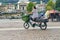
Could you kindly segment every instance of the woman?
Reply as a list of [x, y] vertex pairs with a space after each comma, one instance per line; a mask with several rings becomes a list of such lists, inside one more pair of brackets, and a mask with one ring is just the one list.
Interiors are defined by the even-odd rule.
[[35, 6], [34, 5], [32, 12], [32, 18], [35, 22], [38, 17], [38, 12]]
[[32, 12], [32, 16], [31, 17], [32, 21], [36, 21], [34, 22], [33, 23], [33, 27], [35, 27], [35, 24], [38, 19], [38, 12], [36, 7], [34, 5]]

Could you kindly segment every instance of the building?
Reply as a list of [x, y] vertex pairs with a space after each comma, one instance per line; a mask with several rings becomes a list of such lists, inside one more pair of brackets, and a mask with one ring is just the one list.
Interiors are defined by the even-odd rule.
[[[0, 12], [0, 18], [10, 18], [15, 17], [16, 19], [19, 15], [20, 18], [20, 13], [17, 13], [18, 11], [15, 9], [15, 5], [14, 4], [10, 4], [10, 3], [6, 5], [0, 5], [0, 10], [1, 14]], [[16, 11], [17, 11], [17, 12], [16, 12]]]
[[20, 10], [26, 10], [26, 7], [29, 2], [28, 0], [23, 1], [25, 0], [19, 0], [18, 3], [17, 9]]
[[0, 7], [0, 11], [9, 12], [15, 10], [15, 5], [10, 3], [6, 5], [1, 4]]
[[[15, 17], [20, 16], [20, 13], [9, 13], [15, 10], [15, 5], [11, 3], [10, 4], [10, 0], [8, 4], [7, 2], [7, 5], [4, 5], [0, 6], [0, 8], [3, 10], [0, 10], [8, 13], [3, 13], [3, 15], [6, 19], [7, 18], [14, 16]], [[25, 13], [26, 12], [26, 8], [27, 4], [31, 1], [31, 2], [35, 2], [40, 3], [40, 0], [19, 0], [17, 3], [17, 8], [16, 6], [17, 10], [18, 10]], [[38, 5], [40, 6], [38, 7], [39, 11], [46, 9], [45, 8], [45, 4], [43, 3]], [[4, 3], [5, 3], [5, 2], [4, 1]]]
[[45, 10], [47, 9], [45, 9], [46, 7], [46, 3], [42, 1], [39, 2], [41, 3], [36, 5], [36, 6], [39, 12]]
[[[28, 0], [19, 0], [18, 3], [17, 9], [20, 10], [20, 11], [26, 13], [24, 12], [28, 12], [26, 11], [27, 5], [30, 1]], [[35, 3], [37, 2], [32, 2]]]
[[4, 5], [0, 5], [0, 12], [6, 11], [5, 10], [5, 6]]
[[11, 11], [15, 10], [15, 5], [14, 5], [10, 3], [7, 5], [6, 6], [6, 12], [13, 12]]
[[1, 2], [0, 4], [0, 12], [4, 11], [5, 10], [5, 6], [4, 5], [3, 6]]
[[46, 2], [47, 4], [48, 0], [20, 0], [18, 1], [18, 5], [17, 9], [20, 10], [26, 10], [26, 7], [29, 2], [36, 2], [38, 4], [35, 6], [39, 6], [37, 7], [39, 11], [45, 10]]

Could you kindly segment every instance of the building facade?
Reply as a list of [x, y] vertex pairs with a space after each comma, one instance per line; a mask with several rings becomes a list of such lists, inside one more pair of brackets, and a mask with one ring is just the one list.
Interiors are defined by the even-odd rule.
[[41, 3], [36, 5], [36, 6], [39, 12], [42, 11], [46, 10], [46, 3], [42, 1], [39, 2]]
[[14, 5], [10, 3], [7, 5], [6, 6], [6, 12], [13, 12], [11, 11], [15, 10], [15, 5]]

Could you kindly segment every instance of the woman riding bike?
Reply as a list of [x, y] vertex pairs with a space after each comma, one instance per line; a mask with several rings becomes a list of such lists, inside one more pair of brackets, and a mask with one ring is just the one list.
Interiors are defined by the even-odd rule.
[[[36, 7], [34, 6], [33, 8], [31, 17], [30, 17], [32, 21], [33, 21], [37, 21], [38, 17], [38, 12]], [[35, 24], [35, 22], [33, 24], [33, 28]]]
[[[32, 11], [32, 15], [28, 14], [27, 18], [28, 16], [28, 20], [26, 21], [25, 22], [23, 25], [25, 29], [27, 29], [31, 26], [30, 25], [33, 27], [37, 26], [41, 28], [42, 30], [46, 30], [47, 26], [46, 22], [45, 22], [47, 15], [44, 13], [42, 13], [39, 15], [37, 10], [35, 6], [34, 7]], [[40, 19], [39, 17], [40, 15]], [[41, 16], [41, 14], [42, 14], [42, 15]], [[24, 17], [24, 19], [25, 19], [25, 18]], [[45, 19], [44, 20], [44, 18], [45, 18]], [[36, 19], [37, 19], [37, 20], [36, 21]]]

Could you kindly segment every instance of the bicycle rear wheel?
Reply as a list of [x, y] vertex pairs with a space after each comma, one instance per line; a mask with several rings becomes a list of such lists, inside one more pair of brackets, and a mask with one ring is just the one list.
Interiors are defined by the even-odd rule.
[[42, 23], [38, 26], [43, 30], [46, 30], [47, 28], [47, 24], [43, 22], [40, 22]]

